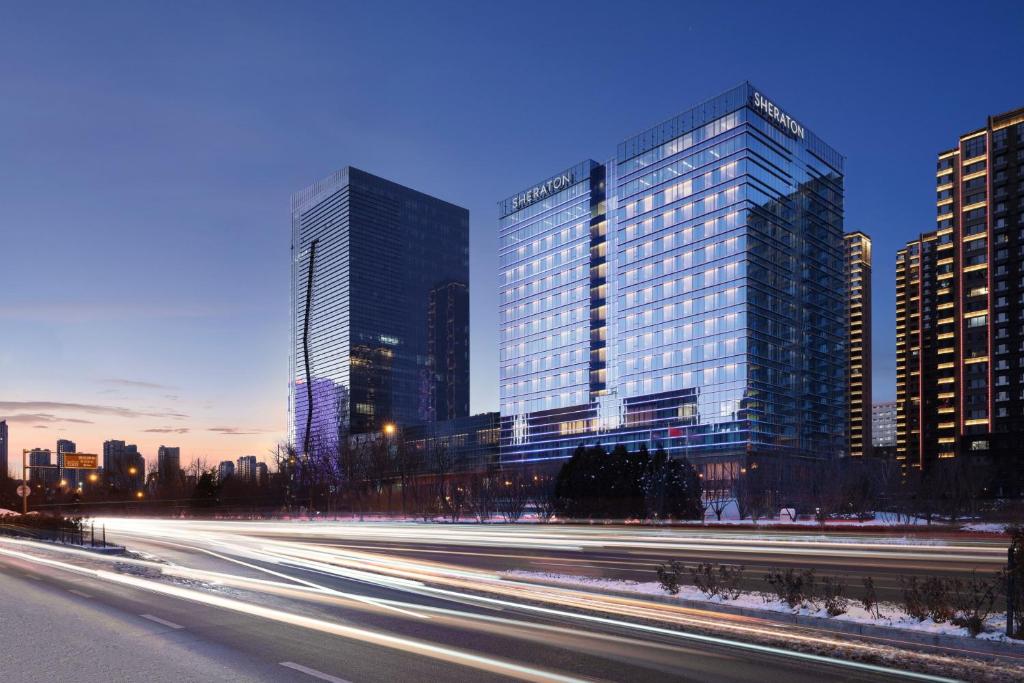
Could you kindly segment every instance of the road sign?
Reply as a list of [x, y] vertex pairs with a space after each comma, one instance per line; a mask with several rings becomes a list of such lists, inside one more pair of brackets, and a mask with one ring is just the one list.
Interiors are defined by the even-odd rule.
[[63, 456], [63, 465], [65, 469], [96, 469], [98, 466], [98, 457], [96, 454], [74, 453], [65, 453]]
[[17, 487], [16, 491], [18, 496], [23, 497], [27, 497], [31, 491], [30, 487], [24, 484], [22, 484]]

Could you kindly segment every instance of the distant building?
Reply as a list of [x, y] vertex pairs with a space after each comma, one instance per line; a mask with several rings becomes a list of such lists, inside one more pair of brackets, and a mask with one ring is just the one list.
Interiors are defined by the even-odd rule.
[[872, 404], [872, 456], [880, 458], [894, 459], [896, 455], [897, 423], [897, 402], [883, 402]]
[[258, 486], [263, 487], [267, 486], [269, 483], [269, 470], [267, 464], [259, 461], [256, 465], [256, 482]]
[[870, 456], [872, 447], [872, 426], [869, 414], [872, 404], [872, 350], [871, 301], [872, 245], [870, 237], [862, 232], [856, 231], [845, 234], [845, 267], [847, 291], [848, 337], [847, 343], [848, 359], [847, 369], [848, 385], [847, 389], [848, 405], [848, 452], [851, 457]]
[[225, 482], [235, 474], [235, 465], [230, 459], [222, 462], [218, 465], [217, 472], [217, 478], [218, 482]]
[[[289, 414], [290, 432], [299, 453], [336, 446], [346, 435], [379, 432], [390, 422], [401, 427], [429, 420], [429, 409], [439, 366], [447, 361], [431, 361], [428, 345], [428, 317], [430, 293], [443, 283], [468, 283], [468, 243], [469, 215], [466, 209], [349, 166], [293, 195], [291, 205], [291, 361]], [[448, 385], [456, 396], [468, 382], [468, 364], [456, 365]], [[436, 339], [455, 354], [468, 345], [468, 330], [461, 325], [451, 333], [466, 339]], [[450, 316], [453, 321], [469, 311]]]
[[7, 422], [0, 419], [0, 481], [9, 477], [9, 462], [8, 458], [9, 440], [9, 432]]
[[137, 491], [143, 489], [145, 481], [145, 460], [138, 450], [136, 445], [117, 440], [108, 440], [103, 443], [103, 465], [104, 477], [108, 485], [112, 486], [122, 491], [132, 490]]
[[37, 469], [37, 467], [42, 467], [47, 468], [53, 465], [51, 453], [48, 449], [37, 448], [30, 450], [28, 461], [30, 468], [29, 480], [32, 485], [43, 485], [48, 487], [54, 485], [57, 480], [58, 473], [56, 469]]
[[73, 453], [77, 452], [75, 442], [65, 439], [59, 439], [56, 444], [58, 472], [58, 480], [65, 482], [66, 489], [77, 489], [82, 478], [82, 471], [76, 469], [64, 470], [64, 455], [67, 453]]
[[935, 229], [921, 234], [898, 252], [896, 262], [897, 419], [897, 458], [907, 468], [927, 469], [940, 460], [968, 457], [970, 466], [991, 468], [995, 495], [1010, 495], [1024, 490], [1024, 458], [1021, 454], [1020, 436], [1024, 431], [1024, 360], [1020, 356], [1024, 343], [1024, 279], [1024, 233], [1024, 108], [989, 117], [983, 126], [959, 136], [955, 146], [938, 154], [935, 172], [937, 216]]
[[158, 450], [158, 479], [160, 483], [166, 485], [175, 482], [180, 476], [181, 471], [180, 462], [180, 447], [171, 447], [161, 445]]
[[872, 407], [872, 443], [874, 447], [896, 447], [896, 401], [874, 403]]
[[235, 473], [237, 478], [242, 482], [256, 484], [256, 457], [252, 455], [238, 457]]

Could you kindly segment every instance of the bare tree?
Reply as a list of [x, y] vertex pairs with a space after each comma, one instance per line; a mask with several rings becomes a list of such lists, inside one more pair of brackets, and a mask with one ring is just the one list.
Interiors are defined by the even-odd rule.
[[555, 477], [540, 472], [535, 472], [527, 478], [528, 494], [530, 503], [532, 504], [539, 519], [545, 522], [550, 521], [555, 514], [557, 501], [555, 495]]
[[499, 476], [497, 500], [497, 508], [506, 522], [513, 523], [518, 521], [523, 515], [530, 500], [530, 487], [528, 483], [520, 472], [506, 474], [505, 476]]

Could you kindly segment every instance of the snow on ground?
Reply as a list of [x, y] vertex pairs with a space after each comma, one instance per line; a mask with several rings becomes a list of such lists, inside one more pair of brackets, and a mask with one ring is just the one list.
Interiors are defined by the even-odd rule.
[[1009, 525], [1001, 523], [970, 523], [961, 527], [961, 530], [966, 531], [1005, 534]]
[[[656, 581], [648, 582], [584, 577], [574, 575], [516, 570], [500, 572], [508, 578], [527, 581], [537, 580], [586, 589], [610, 590], [647, 595], [678, 598], [684, 600], [730, 605], [737, 607], [844, 621], [870, 625], [884, 626], [943, 635], [969, 637], [968, 629], [948, 623], [937, 623], [929, 619], [918, 621], [908, 615], [897, 605], [890, 603], [880, 603], [880, 615], [877, 619], [863, 607], [859, 601], [851, 600], [846, 613], [835, 617], [830, 617], [824, 609], [808, 604], [794, 609], [772, 595], [756, 592], [742, 592], [735, 601], [718, 596], [710, 598], [693, 586], [681, 584], [679, 594], [671, 597]], [[978, 635], [978, 639], [995, 640], [1024, 645], [1024, 641], [1007, 638], [1005, 634], [1005, 614], [997, 614], [989, 617], [986, 623], [986, 631]]]

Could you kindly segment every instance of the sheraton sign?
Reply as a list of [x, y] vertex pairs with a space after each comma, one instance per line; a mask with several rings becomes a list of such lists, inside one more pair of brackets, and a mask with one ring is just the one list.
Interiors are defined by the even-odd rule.
[[564, 173], [548, 181], [512, 198], [512, 211], [517, 211], [570, 187], [574, 182], [574, 175], [571, 173]]
[[798, 139], [803, 140], [805, 136], [805, 132], [804, 127], [769, 100], [759, 93], [755, 91], [751, 99], [751, 106], [757, 111], [768, 119], [777, 127], [792, 137]]

